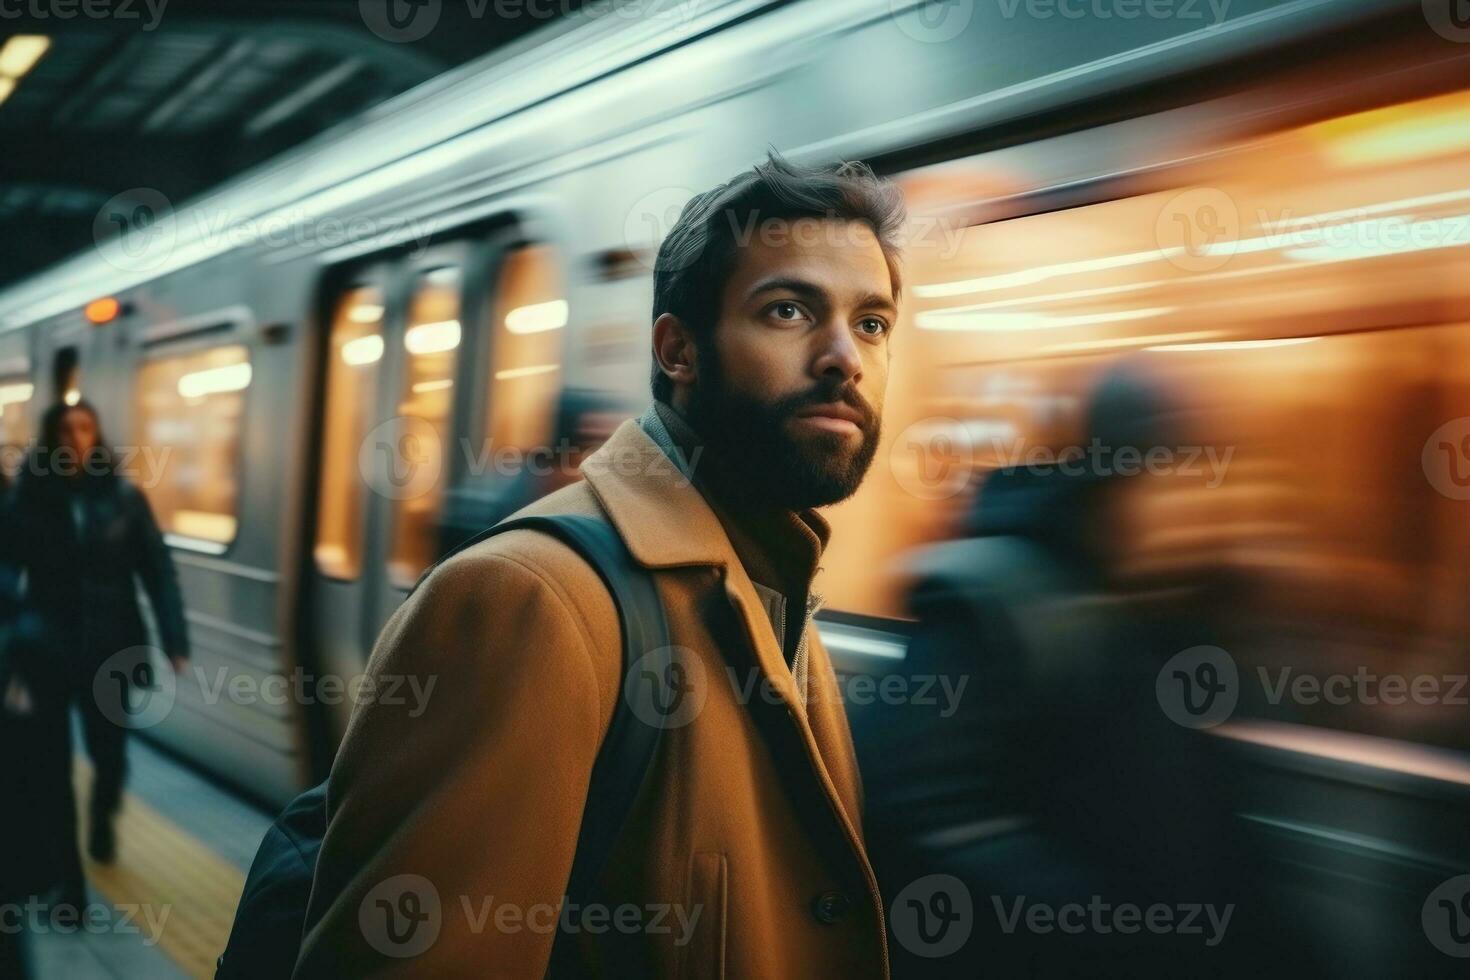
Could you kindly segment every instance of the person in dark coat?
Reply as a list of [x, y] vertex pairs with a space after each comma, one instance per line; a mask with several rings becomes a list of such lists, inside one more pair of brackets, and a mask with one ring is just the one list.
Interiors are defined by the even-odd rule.
[[[1230, 772], [1203, 735], [1171, 722], [1155, 699], [1156, 677], [1170, 656], [1190, 646], [1218, 642], [1211, 618], [1192, 600], [1148, 601], [1154, 589], [1129, 580], [1126, 564], [1146, 521], [1147, 476], [1116, 464], [1115, 453], [1176, 445], [1174, 412], [1150, 383], [1125, 369], [1106, 376], [1095, 392], [1087, 420], [1089, 441], [1104, 449], [1081, 466], [1018, 466], [996, 471], [983, 483], [963, 538], [931, 546], [911, 560], [916, 585], [908, 600], [916, 621], [904, 668], [918, 675], [969, 679], [968, 688], [947, 716], [917, 705], [900, 705], [865, 758], [870, 833], [885, 842], [884, 869], [895, 888], [936, 874], [953, 876], [943, 908], [969, 907], [974, 927], [962, 949], [943, 956], [899, 930], [894, 976], [1167, 976], [1185, 966], [1195, 976], [1229, 976], [1239, 964], [1241, 913], [1216, 946], [1190, 935], [1111, 927], [1112, 909], [1205, 905], [1242, 912], [1245, 855], [1231, 817]], [[1034, 925], [1028, 917], [1038, 908], [1066, 925]]]
[[[172, 560], [144, 494], [120, 473], [105, 442], [95, 408], [81, 400], [74, 405], [56, 404], [43, 415], [39, 440], [17, 482], [0, 531], [0, 562], [24, 573], [23, 614], [33, 626], [11, 669], [26, 686], [38, 724], [62, 744], [47, 747], [65, 797], [56, 815], [62, 840], [73, 841], [76, 816], [68, 774], [70, 750], [69, 706], [80, 712], [85, 744], [94, 769], [87, 850], [96, 861], [107, 863], [115, 858], [114, 816], [120, 804], [126, 769], [125, 739], [135, 686], [152, 684], [147, 632], [138, 602], [135, 580], [141, 582], [149, 599], [163, 652], [176, 672], [182, 670], [189, 651], [183, 604]], [[74, 845], [65, 845], [60, 872], [64, 904], [85, 904], [82, 863]]]

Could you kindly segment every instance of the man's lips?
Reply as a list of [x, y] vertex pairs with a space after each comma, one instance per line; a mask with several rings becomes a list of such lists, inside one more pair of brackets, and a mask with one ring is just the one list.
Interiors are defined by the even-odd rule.
[[861, 413], [846, 404], [836, 403], [806, 407], [796, 412], [793, 416], [798, 422], [812, 427], [843, 434], [860, 432], [864, 419]]

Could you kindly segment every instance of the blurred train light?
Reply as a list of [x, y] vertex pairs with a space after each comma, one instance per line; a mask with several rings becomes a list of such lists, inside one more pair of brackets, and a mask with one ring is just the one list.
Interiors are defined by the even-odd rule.
[[506, 380], [549, 373], [558, 369], [559, 365], [555, 364], [540, 364], [496, 371], [494, 376], [495, 380]]
[[1025, 312], [967, 315], [960, 311], [937, 311], [918, 314], [915, 323], [920, 328], [936, 330], [1018, 330], [1047, 329], [1132, 321], [1164, 315], [1175, 311], [1175, 307], [1151, 307], [1102, 313], [1061, 316]]
[[1183, 252], [1182, 247], [1165, 248], [1036, 267], [1005, 274], [951, 282], [919, 286], [916, 290], [916, 295], [927, 298], [933, 298], [979, 292], [1009, 289], [1032, 284], [1062, 276], [1108, 270], [1162, 260]]
[[528, 334], [559, 329], [565, 326], [568, 321], [569, 306], [565, 300], [553, 300], [551, 301], [524, 306], [510, 310], [505, 317], [505, 326], [508, 331], [515, 334]]
[[200, 398], [208, 395], [242, 390], [249, 386], [252, 376], [251, 365], [247, 362], [203, 370], [186, 374], [178, 379], [178, 393], [185, 398]]
[[105, 324], [117, 318], [121, 310], [121, 305], [117, 299], [112, 297], [107, 297], [92, 301], [84, 308], [84, 315], [87, 321], [95, 325]]
[[81, 393], [79, 389], [71, 388], [64, 393], [63, 402], [67, 405], [76, 405], [81, 399]]
[[459, 320], [445, 320], [416, 325], [407, 331], [404, 338], [405, 349], [410, 353], [416, 355], [423, 355], [448, 351], [458, 347], [461, 340], [461, 326]]
[[381, 335], [374, 334], [352, 339], [341, 346], [341, 359], [347, 364], [353, 366], [361, 366], [374, 363], [381, 359], [384, 351], [384, 343]]
[[0, 49], [0, 76], [13, 80], [17, 80], [26, 74], [35, 65], [51, 46], [50, 38], [43, 35], [14, 35]]
[[348, 309], [347, 317], [351, 322], [369, 324], [380, 322], [385, 311], [381, 304], [373, 303], [360, 303]]
[[0, 77], [0, 103], [4, 103], [8, 97], [12, 94], [16, 87], [16, 83], [14, 79], [4, 77]]
[[1470, 97], [1463, 93], [1357, 113], [1308, 127], [1307, 132], [1321, 139], [1326, 153], [1334, 163], [1346, 166], [1367, 166], [1421, 159], [1470, 149]]
[[1298, 344], [1310, 344], [1314, 341], [1320, 341], [1320, 336], [1284, 336], [1270, 341], [1221, 341], [1216, 344], [1157, 344], [1144, 348], [1145, 351], [1250, 351], [1268, 347], [1294, 347]]
[[34, 385], [23, 382], [6, 385], [0, 385], [0, 411], [10, 404], [22, 404], [28, 402], [32, 397]]

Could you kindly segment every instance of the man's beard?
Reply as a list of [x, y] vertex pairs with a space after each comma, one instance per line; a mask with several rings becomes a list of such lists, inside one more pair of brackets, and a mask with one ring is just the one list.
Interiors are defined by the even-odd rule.
[[[699, 350], [700, 377], [691, 390], [686, 416], [707, 449], [697, 464], [705, 470], [695, 475], [737, 506], [772, 507], [794, 510], [825, 506], [846, 499], [858, 489], [877, 451], [882, 421], [850, 381], [818, 384], [810, 389], [768, 403], [731, 387], [713, 350]], [[860, 440], [855, 447], [849, 436], [817, 430], [803, 437], [792, 434], [788, 424], [798, 410], [812, 406], [842, 403], [860, 414]]]

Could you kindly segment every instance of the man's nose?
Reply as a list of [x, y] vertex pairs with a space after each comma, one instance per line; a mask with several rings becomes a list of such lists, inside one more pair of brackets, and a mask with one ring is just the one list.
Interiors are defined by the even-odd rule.
[[861, 355], [851, 329], [845, 321], [834, 321], [825, 325], [818, 333], [819, 348], [812, 364], [812, 375], [819, 379], [846, 381], [856, 381], [862, 378]]

